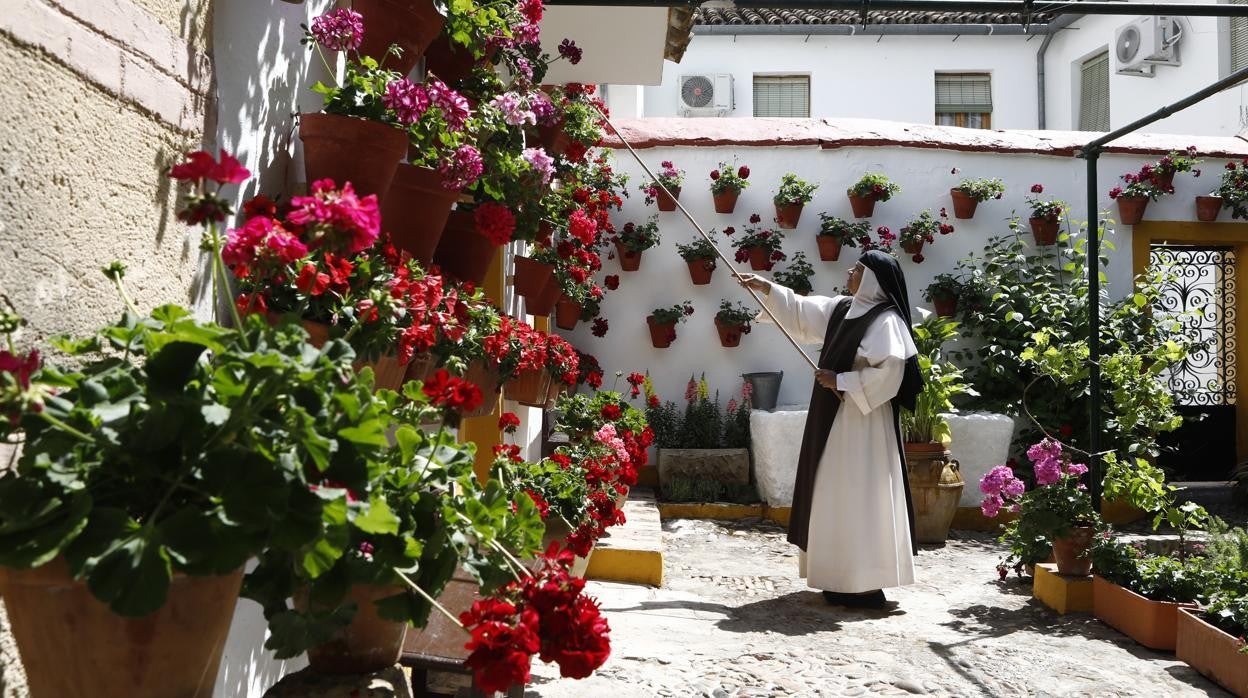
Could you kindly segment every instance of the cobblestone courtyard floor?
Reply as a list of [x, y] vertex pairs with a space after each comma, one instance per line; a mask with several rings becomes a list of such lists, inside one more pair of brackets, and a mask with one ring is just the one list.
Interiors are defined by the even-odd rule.
[[592, 677], [582, 681], [560, 680], [555, 667], [537, 662], [526, 696], [593, 698], [673, 696], [832, 696], [924, 694], [970, 696], [1229, 696], [1174, 657], [1140, 647], [1088, 615], [1059, 616], [1031, 599], [1029, 581], [998, 581], [994, 568], [1001, 550], [991, 535], [955, 531], [946, 547], [925, 546], [918, 554], [916, 585], [887, 591], [891, 607], [883, 611], [854, 611], [828, 605], [797, 576], [796, 549], [785, 542], [783, 529], [765, 524], [741, 524], [696, 520], [664, 521], [666, 583], [662, 589], [592, 581], [587, 588], [599, 599], [612, 627], [613, 657]]

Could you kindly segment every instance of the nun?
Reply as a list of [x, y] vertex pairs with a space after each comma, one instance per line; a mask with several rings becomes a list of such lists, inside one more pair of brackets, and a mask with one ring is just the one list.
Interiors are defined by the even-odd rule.
[[[764, 295], [764, 304], [799, 343], [822, 343], [797, 468], [788, 540], [800, 548], [799, 571], [811, 588], [819, 589], [830, 604], [861, 608], [884, 608], [884, 589], [913, 583], [914, 522], [901, 439], [899, 409], [913, 409], [922, 382], [911, 327], [910, 303], [902, 271], [896, 258], [876, 250], [867, 251], [849, 273], [846, 295], [801, 297], [788, 288], [755, 275], [741, 275], [741, 284]], [[770, 321], [764, 313], [758, 320]]]

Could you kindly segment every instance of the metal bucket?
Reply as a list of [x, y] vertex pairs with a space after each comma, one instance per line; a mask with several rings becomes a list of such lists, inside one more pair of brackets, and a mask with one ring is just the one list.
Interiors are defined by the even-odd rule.
[[783, 372], [760, 372], [743, 374], [743, 378], [751, 384], [751, 404], [754, 409], [771, 411], [776, 408]]

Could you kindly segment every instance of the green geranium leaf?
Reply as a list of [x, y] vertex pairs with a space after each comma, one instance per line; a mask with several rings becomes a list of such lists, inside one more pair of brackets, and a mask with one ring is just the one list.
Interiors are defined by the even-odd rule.
[[122, 616], [137, 617], [149, 614], [159, 609], [165, 603], [172, 577], [172, 572], [170, 559], [158, 542], [149, 537], [152, 532], [145, 532], [126, 540], [105, 554], [94, 567], [87, 579], [88, 586], [93, 595], [110, 606], [113, 611]]
[[399, 530], [399, 521], [390, 508], [383, 496], [377, 495], [370, 501], [365, 514], [354, 517], [353, 524], [364, 533], [379, 535], [384, 534], [397, 534]]

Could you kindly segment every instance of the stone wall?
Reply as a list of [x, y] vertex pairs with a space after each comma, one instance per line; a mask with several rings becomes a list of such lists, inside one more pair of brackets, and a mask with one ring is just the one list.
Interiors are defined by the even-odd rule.
[[[0, 292], [30, 323], [18, 341], [29, 346], [55, 334], [87, 330], [117, 318], [122, 304], [99, 269], [113, 259], [129, 265], [129, 287], [140, 307], [193, 300], [200, 257], [197, 237], [174, 217], [177, 192], [160, 175], [183, 151], [200, 148], [211, 75], [208, 47], [210, 0], [12, 0], [0, 15], [0, 104], [0, 288]], [[25, 681], [0, 604], [0, 697], [26, 696]]]

